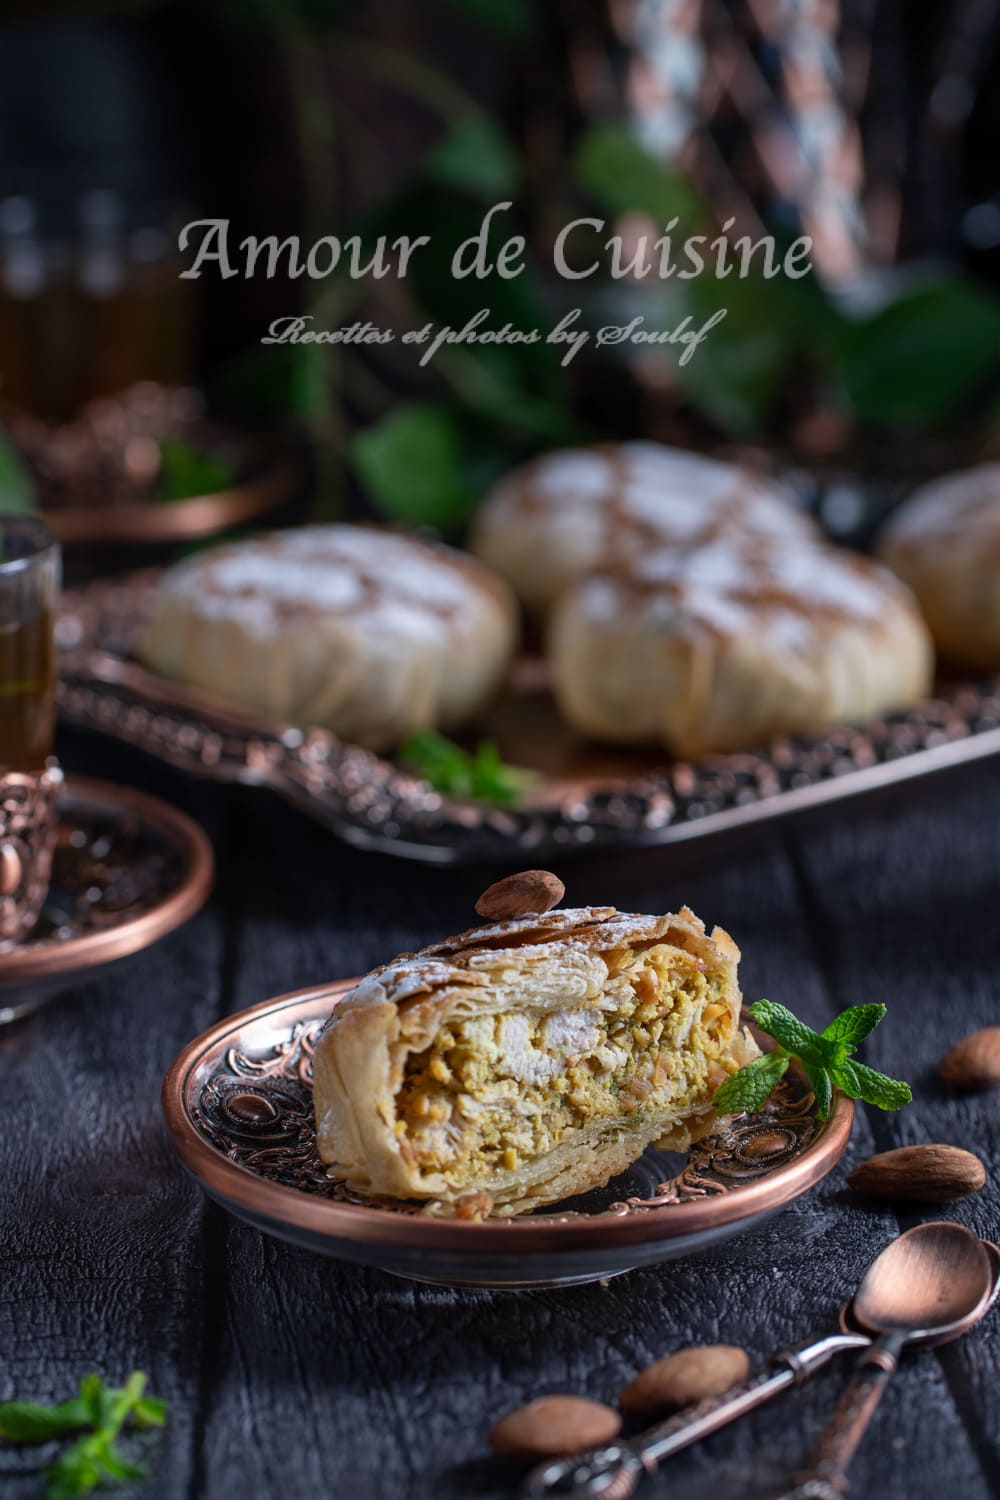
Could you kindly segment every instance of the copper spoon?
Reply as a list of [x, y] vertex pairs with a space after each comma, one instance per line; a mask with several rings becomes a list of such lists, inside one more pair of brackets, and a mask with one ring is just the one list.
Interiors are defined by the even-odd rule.
[[859, 1358], [855, 1374], [829, 1422], [807, 1470], [799, 1473], [792, 1488], [782, 1492], [779, 1500], [843, 1500], [848, 1467], [892, 1375], [904, 1346], [911, 1340], [958, 1337], [974, 1325], [992, 1304], [993, 1268], [989, 1251], [973, 1232], [956, 1223], [936, 1222], [918, 1226], [900, 1237], [869, 1267], [854, 1298], [853, 1311], [862, 1326], [880, 1335]]
[[[1000, 1301], [1000, 1246], [983, 1238], [981, 1242], [988, 1256], [991, 1265], [992, 1287], [986, 1304], [979, 1315], [981, 1319]], [[963, 1326], [957, 1332], [953, 1330], [934, 1331], [907, 1340], [906, 1348], [933, 1347], [950, 1342], [967, 1331]], [[842, 1307], [838, 1320], [841, 1331], [845, 1333], [864, 1333], [865, 1329], [858, 1320], [853, 1298]]]
[[[794, 1386], [801, 1385], [840, 1352], [868, 1349], [872, 1339], [858, 1321], [853, 1297], [841, 1310], [839, 1321], [841, 1332], [780, 1352], [748, 1380], [681, 1411], [635, 1438], [584, 1453], [547, 1461], [530, 1472], [523, 1491], [525, 1500], [542, 1500], [545, 1496], [586, 1497], [590, 1500], [627, 1500], [646, 1473], [654, 1473], [661, 1462]], [[983, 1241], [990, 1265], [991, 1287], [982, 1314], [1000, 1298], [1000, 1248]], [[941, 1343], [965, 1331], [964, 1325], [958, 1330], [920, 1330], [907, 1339], [907, 1347]], [[879, 1256], [878, 1261], [899, 1243], [897, 1239]]]

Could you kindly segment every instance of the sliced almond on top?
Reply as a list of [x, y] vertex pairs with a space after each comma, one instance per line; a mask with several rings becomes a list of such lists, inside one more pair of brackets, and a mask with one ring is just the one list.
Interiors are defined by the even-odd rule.
[[565, 894], [564, 884], [554, 873], [543, 870], [527, 870], [510, 875], [488, 887], [476, 902], [475, 909], [480, 916], [493, 921], [511, 920], [524, 916], [544, 914], [559, 903]]

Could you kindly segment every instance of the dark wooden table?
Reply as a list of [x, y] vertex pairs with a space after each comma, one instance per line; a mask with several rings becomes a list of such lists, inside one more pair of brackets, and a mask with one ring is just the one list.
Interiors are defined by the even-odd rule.
[[[744, 993], [783, 1000], [818, 1024], [849, 1003], [884, 998], [890, 1017], [868, 1045], [866, 1059], [912, 1081], [917, 1102], [896, 1117], [861, 1109], [846, 1162], [821, 1186], [774, 1220], [711, 1253], [574, 1290], [502, 1294], [450, 1292], [327, 1261], [244, 1228], [207, 1203], [174, 1161], [159, 1114], [159, 1083], [176, 1051], [217, 1017], [280, 992], [355, 972], [468, 924], [477, 892], [496, 872], [432, 870], [351, 852], [267, 796], [191, 783], [82, 734], [61, 744], [67, 767], [149, 788], [201, 819], [217, 846], [219, 881], [211, 905], [184, 930], [0, 1035], [0, 1397], [65, 1398], [90, 1368], [115, 1381], [139, 1367], [171, 1405], [168, 1429], [134, 1442], [151, 1469], [141, 1500], [265, 1500], [313, 1496], [403, 1499], [513, 1495], [516, 1473], [486, 1454], [485, 1433], [495, 1415], [542, 1392], [576, 1391], [609, 1401], [642, 1364], [690, 1342], [739, 1342], [756, 1357], [828, 1327], [875, 1251], [921, 1215], [897, 1216], [845, 1189], [849, 1164], [892, 1144], [947, 1140], [975, 1148], [991, 1176], [984, 1192], [942, 1211], [993, 1238], [1000, 1236], [1000, 1094], [958, 1098], [936, 1079], [936, 1063], [951, 1040], [1000, 1018], [1000, 764], [993, 762], [798, 822], [761, 829], [742, 842], [574, 862], [561, 869], [571, 900], [660, 912], [686, 901], [708, 920], [722, 922], [742, 944]], [[912, 1357], [893, 1384], [852, 1472], [858, 1500], [978, 1500], [1000, 1493], [1000, 1314], [959, 1344]], [[671, 1463], [645, 1493], [675, 1499], [758, 1497], [801, 1462], [847, 1377], [842, 1366]], [[9, 1500], [41, 1495], [30, 1450], [0, 1450], [0, 1493]]]

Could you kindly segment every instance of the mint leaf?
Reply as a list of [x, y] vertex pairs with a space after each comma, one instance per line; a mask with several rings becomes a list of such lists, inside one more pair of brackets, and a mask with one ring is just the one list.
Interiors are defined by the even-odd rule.
[[0, 1437], [14, 1443], [40, 1443], [72, 1433], [87, 1425], [90, 1420], [89, 1408], [81, 1399], [75, 1399], [51, 1406], [46, 1406], [30, 1402], [12, 1401], [0, 1404]]
[[102, 1478], [102, 1472], [96, 1461], [76, 1445], [42, 1472], [47, 1482], [46, 1500], [69, 1500], [98, 1487]]
[[833, 1085], [830, 1073], [826, 1066], [799, 1059], [815, 1095], [817, 1117], [821, 1120], [828, 1119], [832, 1102]]
[[856, 1065], [851, 1059], [845, 1059], [831, 1068], [831, 1073], [835, 1083], [848, 1098], [857, 1099], [861, 1097], [862, 1089], [862, 1084], [856, 1072]]
[[847, 1051], [852, 1050], [880, 1024], [887, 1012], [885, 1004], [866, 1004], [848, 1008], [837, 1016], [820, 1034], [822, 1040], [837, 1044], [837, 1049], [841, 1056], [846, 1056]]
[[912, 1101], [911, 1087], [904, 1081], [894, 1079], [852, 1059], [837, 1066], [833, 1071], [834, 1080], [850, 1098], [861, 1098], [865, 1102], [885, 1110], [895, 1110]]
[[96, 1374], [89, 1374], [81, 1380], [79, 1390], [80, 1399], [87, 1407], [89, 1424], [96, 1429], [104, 1426], [110, 1419], [113, 1393], [107, 1389], [101, 1377]]
[[762, 1031], [771, 1036], [792, 1055], [805, 1059], [811, 1056], [820, 1067], [826, 1059], [820, 1036], [785, 1007], [777, 1003], [762, 999], [749, 1008], [749, 1013]]
[[727, 1079], [715, 1092], [713, 1099], [714, 1106], [721, 1114], [752, 1113], [759, 1109], [769, 1096], [788, 1068], [790, 1059], [780, 1053], [766, 1053]]
[[152, 1397], [144, 1397], [136, 1402], [132, 1413], [135, 1424], [140, 1428], [155, 1427], [163, 1426], [166, 1420], [166, 1402], [161, 1399]]
[[441, 792], [451, 796], [494, 803], [505, 806], [515, 805], [538, 778], [537, 772], [503, 763], [495, 742], [484, 740], [471, 754], [437, 731], [424, 731], [410, 737], [400, 749], [399, 756], [402, 763]]
[[145, 1476], [145, 1467], [141, 1464], [124, 1459], [113, 1443], [108, 1441], [101, 1446], [98, 1462], [106, 1475], [124, 1481], [136, 1480]]

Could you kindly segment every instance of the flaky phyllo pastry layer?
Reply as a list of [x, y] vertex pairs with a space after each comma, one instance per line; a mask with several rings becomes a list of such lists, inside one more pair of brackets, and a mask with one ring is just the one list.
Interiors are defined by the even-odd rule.
[[563, 910], [473, 930], [373, 971], [337, 1006], [318, 1043], [314, 1074], [318, 1151], [338, 1175], [364, 1193], [425, 1200], [441, 1212], [479, 1201], [496, 1213], [517, 1214], [602, 1185], [636, 1159], [651, 1141], [680, 1150], [707, 1132], [716, 1118], [710, 1101], [718, 1084], [757, 1054], [756, 1045], [739, 1027], [738, 948], [719, 927], [709, 936], [693, 912], [656, 916], [622, 914], [611, 908]]

